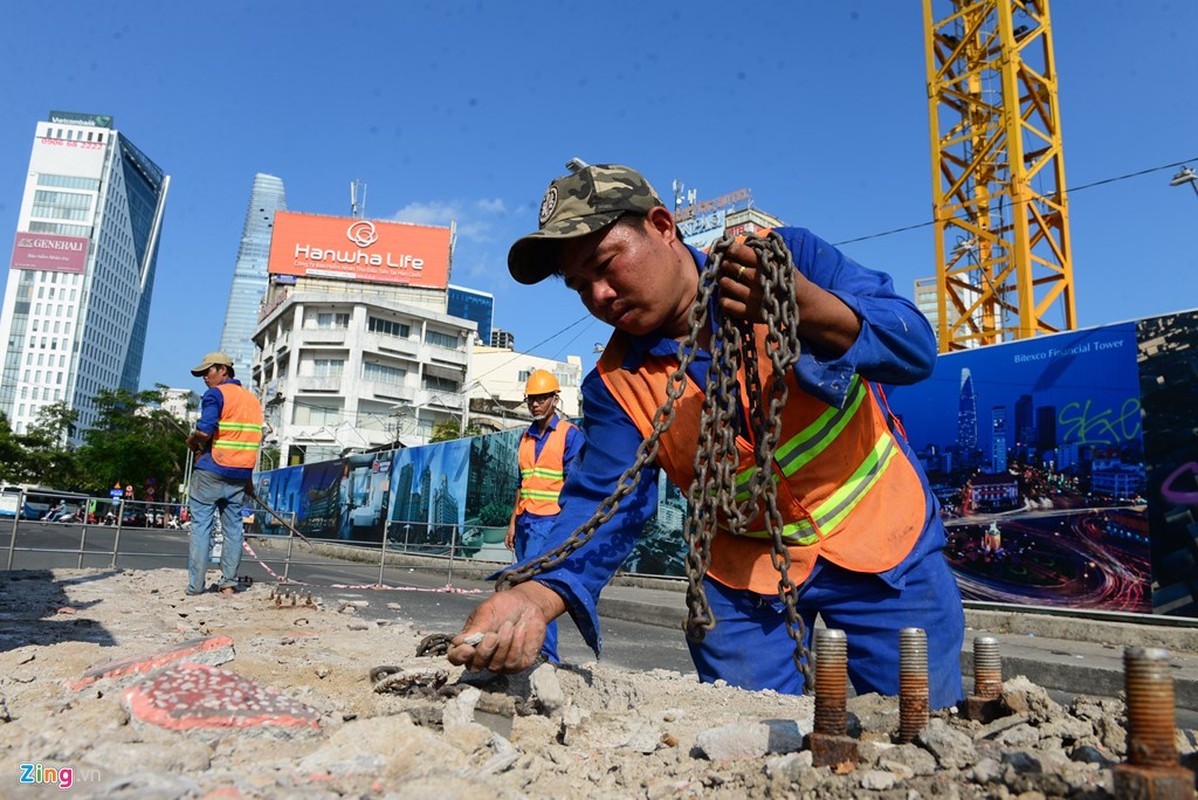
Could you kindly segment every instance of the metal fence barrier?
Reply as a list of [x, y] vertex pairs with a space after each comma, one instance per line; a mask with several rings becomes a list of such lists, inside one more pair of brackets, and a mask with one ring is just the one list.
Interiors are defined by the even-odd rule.
[[[17, 495], [6, 547], [6, 570], [23, 567], [21, 562], [43, 564], [60, 561], [54, 555], [69, 556], [78, 570], [99, 560], [114, 570], [123, 558], [161, 559], [187, 566], [190, 523], [185, 505], [114, 498], [88, 498], [66, 493], [38, 492], [39, 506], [30, 510], [27, 493], [22, 489]], [[455, 571], [467, 564], [478, 565], [477, 573], [486, 574], [512, 562], [512, 554], [502, 547], [506, 528], [427, 523], [420, 521], [390, 521], [380, 541], [349, 541], [334, 539], [311, 539], [318, 553], [325, 558], [366, 564], [378, 563], [378, 586], [385, 586], [388, 567], [400, 569], [404, 556], [419, 556], [423, 568], [443, 566], [450, 585]], [[319, 566], [328, 562], [309, 559], [296, 550], [295, 513], [284, 514], [290, 525], [285, 527], [259, 511], [245, 526], [245, 540], [270, 543], [268, 548], [247, 547], [250, 557], [280, 582], [292, 582], [291, 573], [293, 566]], [[122, 538], [130, 529], [162, 531], [161, 539], [144, 540], [138, 550]], [[0, 525], [13, 503], [0, 502]], [[265, 550], [272, 550], [282, 544], [282, 554], [273, 558]]]

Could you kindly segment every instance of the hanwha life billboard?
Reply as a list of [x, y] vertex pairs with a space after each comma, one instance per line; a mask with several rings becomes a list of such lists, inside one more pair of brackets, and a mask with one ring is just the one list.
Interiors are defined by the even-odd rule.
[[433, 288], [446, 288], [448, 283], [450, 248], [450, 228], [277, 211], [275, 215], [268, 268], [270, 274], [302, 276], [409, 285]]

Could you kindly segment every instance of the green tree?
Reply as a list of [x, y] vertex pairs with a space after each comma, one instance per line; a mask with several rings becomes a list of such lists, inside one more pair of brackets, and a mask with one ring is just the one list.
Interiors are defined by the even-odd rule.
[[40, 408], [36, 421], [27, 433], [18, 438], [25, 451], [24, 476], [22, 482], [34, 483], [53, 488], [67, 490], [78, 490], [83, 484], [83, 478], [76, 453], [69, 443], [75, 430], [78, 412], [72, 409], [65, 400]]
[[26, 467], [27, 454], [23, 445], [17, 436], [13, 434], [7, 415], [0, 413], [0, 481], [7, 483], [22, 483]]
[[99, 415], [98, 424], [84, 434], [84, 444], [77, 452], [85, 477], [86, 488], [102, 492], [117, 483], [132, 484], [140, 490], [152, 477], [163, 492], [157, 499], [166, 499], [166, 492], [181, 481], [188, 453], [185, 442], [186, 432], [181, 424], [161, 407], [165, 387], [159, 385], [156, 389], [133, 392], [123, 389], [100, 391], [94, 399]]
[[513, 501], [492, 501], [484, 506], [479, 513], [479, 524], [489, 527], [504, 526], [510, 521], [513, 509]]
[[259, 470], [266, 472], [280, 467], [281, 450], [278, 445], [271, 445], [263, 444], [261, 448], [261, 455], [259, 461]]
[[452, 420], [446, 420], [434, 424], [429, 443], [436, 443], [483, 435], [483, 431], [480, 427], [472, 423], [467, 426], [466, 431], [462, 432], [459, 424]]

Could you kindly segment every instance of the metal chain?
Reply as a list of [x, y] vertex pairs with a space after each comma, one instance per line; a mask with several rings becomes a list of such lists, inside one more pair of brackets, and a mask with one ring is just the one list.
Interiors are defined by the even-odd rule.
[[[715, 303], [714, 329], [708, 349], [711, 354], [694, 465], [694, 478], [687, 493], [688, 515], [684, 531], [687, 544], [687, 637], [698, 642], [716, 623], [702, 587], [710, 564], [711, 542], [719, 525], [734, 533], [745, 531], [761, 509], [772, 540], [771, 561], [780, 574], [778, 593], [786, 608], [786, 628], [795, 645], [794, 663], [804, 677], [805, 691], [813, 692], [814, 674], [805, 643], [806, 629], [796, 607], [797, 589], [789, 577], [790, 552], [782, 536], [784, 520], [778, 507], [773, 458], [781, 431], [781, 413], [788, 396], [785, 378], [798, 359], [800, 350], [793, 258], [779, 235], [772, 231], [764, 237], [750, 236], [744, 242], [758, 254], [758, 281], [763, 290], [762, 318], [766, 327], [765, 350], [773, 368], [768, 387], [762, 387], [753, 324], [725, 316]], [[677, 350], [678, 367], [667, 379], [666, 398], [654, 414], [650, 436], [638, 446], [633, 464], [622, 474], [613, 493], [601, 503], [591, 518], [556, 548], [500, 575], [495, 587], [499, 592], [554, 568], [587, 543], [614, 514], [619, 504], [639, 483], [643, 469], [655, 460], [661, 436], [673, 422], [676, 403], [685, 388], [686, 372], [695, 356], [718, 285], [726, 250], [736, 239], [725, 236], [714, 245], [699, 279], [699, 291], [688, 315], [688, 332]], [[740, 392], [739, 371], [744, 364], [749, 432], [754, 445], [755, 468], [748, 486], [748, 497], [738, 504], [736, 479], [739, 457], [736, 446]]]
[[[806, 628], [796, 608], [797, 590], [789, 575], [790, 551], [783, 538], [784, 520], [778, 507], [774, 456], [781, 433], [782, 411], [789, 397], [785, 379], [800, 356], [799, 314], [795, 292], [795, 270], [792, 257], [779, 235], [771, 231], [766, 237], [748, 237], [744, 243], [754, 249], [758, 258], [757, 280], [763, 291], [762, 316], [766, 331], [764, 349], [773, 370], [767, 386], [762, 385], [758, 348], [753, 324], [728, 317], [716, 307], [715, 328], [710, 345], [713, 363], [708, 373], [694, 468], [696, 477], [688, 492], [689, 511], [685, 529], [688, 546], [687, 636], [697, 642], [715, 625], [702, 585], [710, 562], [710, 546], [718, 526], [737, 534], [746, 531], [760, 510], [771, 539], [771, 560], [779, 575], [778, 594], [784, 605], [787, 631], [795, 645], [793, 661], [804, 678], [805, 691], [814, 691], [814, 673], [805, 644]], [[749, 435], [754, 449], [754, 468], [743, 500], [737, 502], [736, 471], [740, 462], [735, 442], [741, 388], [738, 373], [743, 363]], [[728, 247], [735, 241], [725, 236], [712, 247], [708, 267], [718, 274]]]

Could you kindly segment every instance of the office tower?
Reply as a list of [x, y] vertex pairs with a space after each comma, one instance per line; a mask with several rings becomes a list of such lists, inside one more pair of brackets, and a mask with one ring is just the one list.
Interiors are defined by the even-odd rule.
[[1057, 411], [1055, 405], [1041, 406], [1036, 408], [1037, 447], [1042, 451], [1051, 450], [1057, 446], [1057, 431], [1056, 427], [1057, 417]]
[[113, 125], [112, 116], [51, 111], [48, 120], [37, 122], [0, 319], [0, 409], [17, 433], [27, 432], [45, 406], [64, 400], [78, 413], [76, 437], [98, 420], [93, 396], [101, 389], [138, 390], [164, 209], [170, 178]]
[[452, 316], [472, 320], [478, 325], [476, 341], [483, 344], [490, 344], [494, 310], [494, 298], [492, 294], [464, 287], [449, 285], [447, 292], [447, 313]]
[[1015, 409], [1015, 427], [1014, 431], [1016, 442], [1020, 445], [1030, 445], [1034, 439], [1034, 414], [1033, 399], [1030, 394], [1021, 394], [1016, 402]]
[[248, 385], [254, 352], [253, 334], [257, 326], [260, 304], [268, 286], [268, 262], [275, 211], [286, 210], [285, 190], [282, 179], [258, 172], [255, 176], [240, 243], [219, 349], [231, 356], [239, 379]]
[[959, 397], [957, 444], [962, 456], [971, 464], [978, 446], [977, 417], [977, 399], [970, 370], [964, 367], [961, 371], [961, 377]]
[[993, 406], [992, 411], [991, 471], [996, 474], [1007, 471], [1008, 461], [1006, 421], [1006, 406]]

